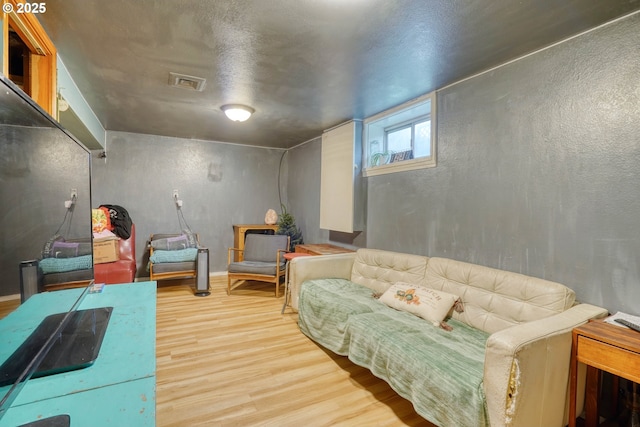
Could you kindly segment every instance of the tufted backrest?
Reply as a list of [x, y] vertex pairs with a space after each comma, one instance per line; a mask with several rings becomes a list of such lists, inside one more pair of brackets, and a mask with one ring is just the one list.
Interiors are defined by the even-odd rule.
[[407, 254], [371, 249], [358, 249], [356, 255], [351, 274], [351, 281], [370, 288], [377, 292], [384, 292], [393, 284], [399, 281], [418, 284], [423, 281], [426, 269], [428, 258], [423, 256]]
[[429, 259], [423, 285], [433, 289], [440, 290], [460, 296], [464, 307], [464, 313], [453, 313], [453, 317], [488, 333], [492, 333], [520, 323], [544, 318], [565, 311], [575, 303], [575, 292], [561, 284], [520, 274], [453, 260], [433, 257]]

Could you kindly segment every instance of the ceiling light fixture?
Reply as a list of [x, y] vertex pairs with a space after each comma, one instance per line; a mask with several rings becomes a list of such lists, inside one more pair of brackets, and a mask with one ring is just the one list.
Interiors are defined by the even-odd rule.
[[255, 111], [253, 108], [244, 105], [238, 104], [228, 104], [221, 106], [221, 109], [230, 120], [242, 122], [246, 121]]
[[67, 111], [69, 109], [69, 105], [67, 101], [64, 98], [61, 93], [58, 92], [57, 96], [58, 104], [58, 111], [63, 112]]

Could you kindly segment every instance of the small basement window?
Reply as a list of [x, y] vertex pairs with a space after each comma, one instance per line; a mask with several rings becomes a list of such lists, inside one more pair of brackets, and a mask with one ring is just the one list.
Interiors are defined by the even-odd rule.
[[389, 173], [432, 167], [436, 167], [435, 144], [435, 91], [397, 107], [380, 113], [364, 121], [364, 157], [366, 162], [364, 166], [364, 176], [371, 176]]

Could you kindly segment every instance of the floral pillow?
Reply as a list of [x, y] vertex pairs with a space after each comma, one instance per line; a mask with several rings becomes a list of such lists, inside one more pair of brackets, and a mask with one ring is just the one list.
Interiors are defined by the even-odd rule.
[[392, 286], [380, 296], [379, 300], [390, 307], [416, 315], [430, 322], [435, 326], [440, 326], [454, 306], [459, 301], [459, 297], [456, 295], [408, 283], [398, 282]]
[[106, 229], [111, 230], [112, 228], [109, 215], [106, 213], [104, 209], [98, 208], [100, 209], [92, 209], [92, 231], [95, 233], [100, 233]]

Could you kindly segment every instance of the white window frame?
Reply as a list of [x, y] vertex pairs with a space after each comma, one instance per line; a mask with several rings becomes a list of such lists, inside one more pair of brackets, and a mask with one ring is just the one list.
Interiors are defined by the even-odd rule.
[[[366, 177], [398, 172], [436, 167], [436, 92], [434, 91], [403, 104], [377, 114], [364, 120], [363, 145], [363, 176]], [[386, 136], [388, 131], [398, 129], [405, 125], [409, 125], [413, 128], [415, 124], [426, 119], [431, 119], [431, 124], [430, 128], [431, 132], [431, 147], [431, 156], [393, 162], [376, 166], [370, 166], [369, 139], [369, 126], [388, 117], [414, 107], [428, 101], [430, 102], [430, 113], [426, 114], [418, 114], [413, 117], [395, 123], [391, 123], [384, 129], [385, 135], [385, 141], [382, 142], [386, 145]]]

